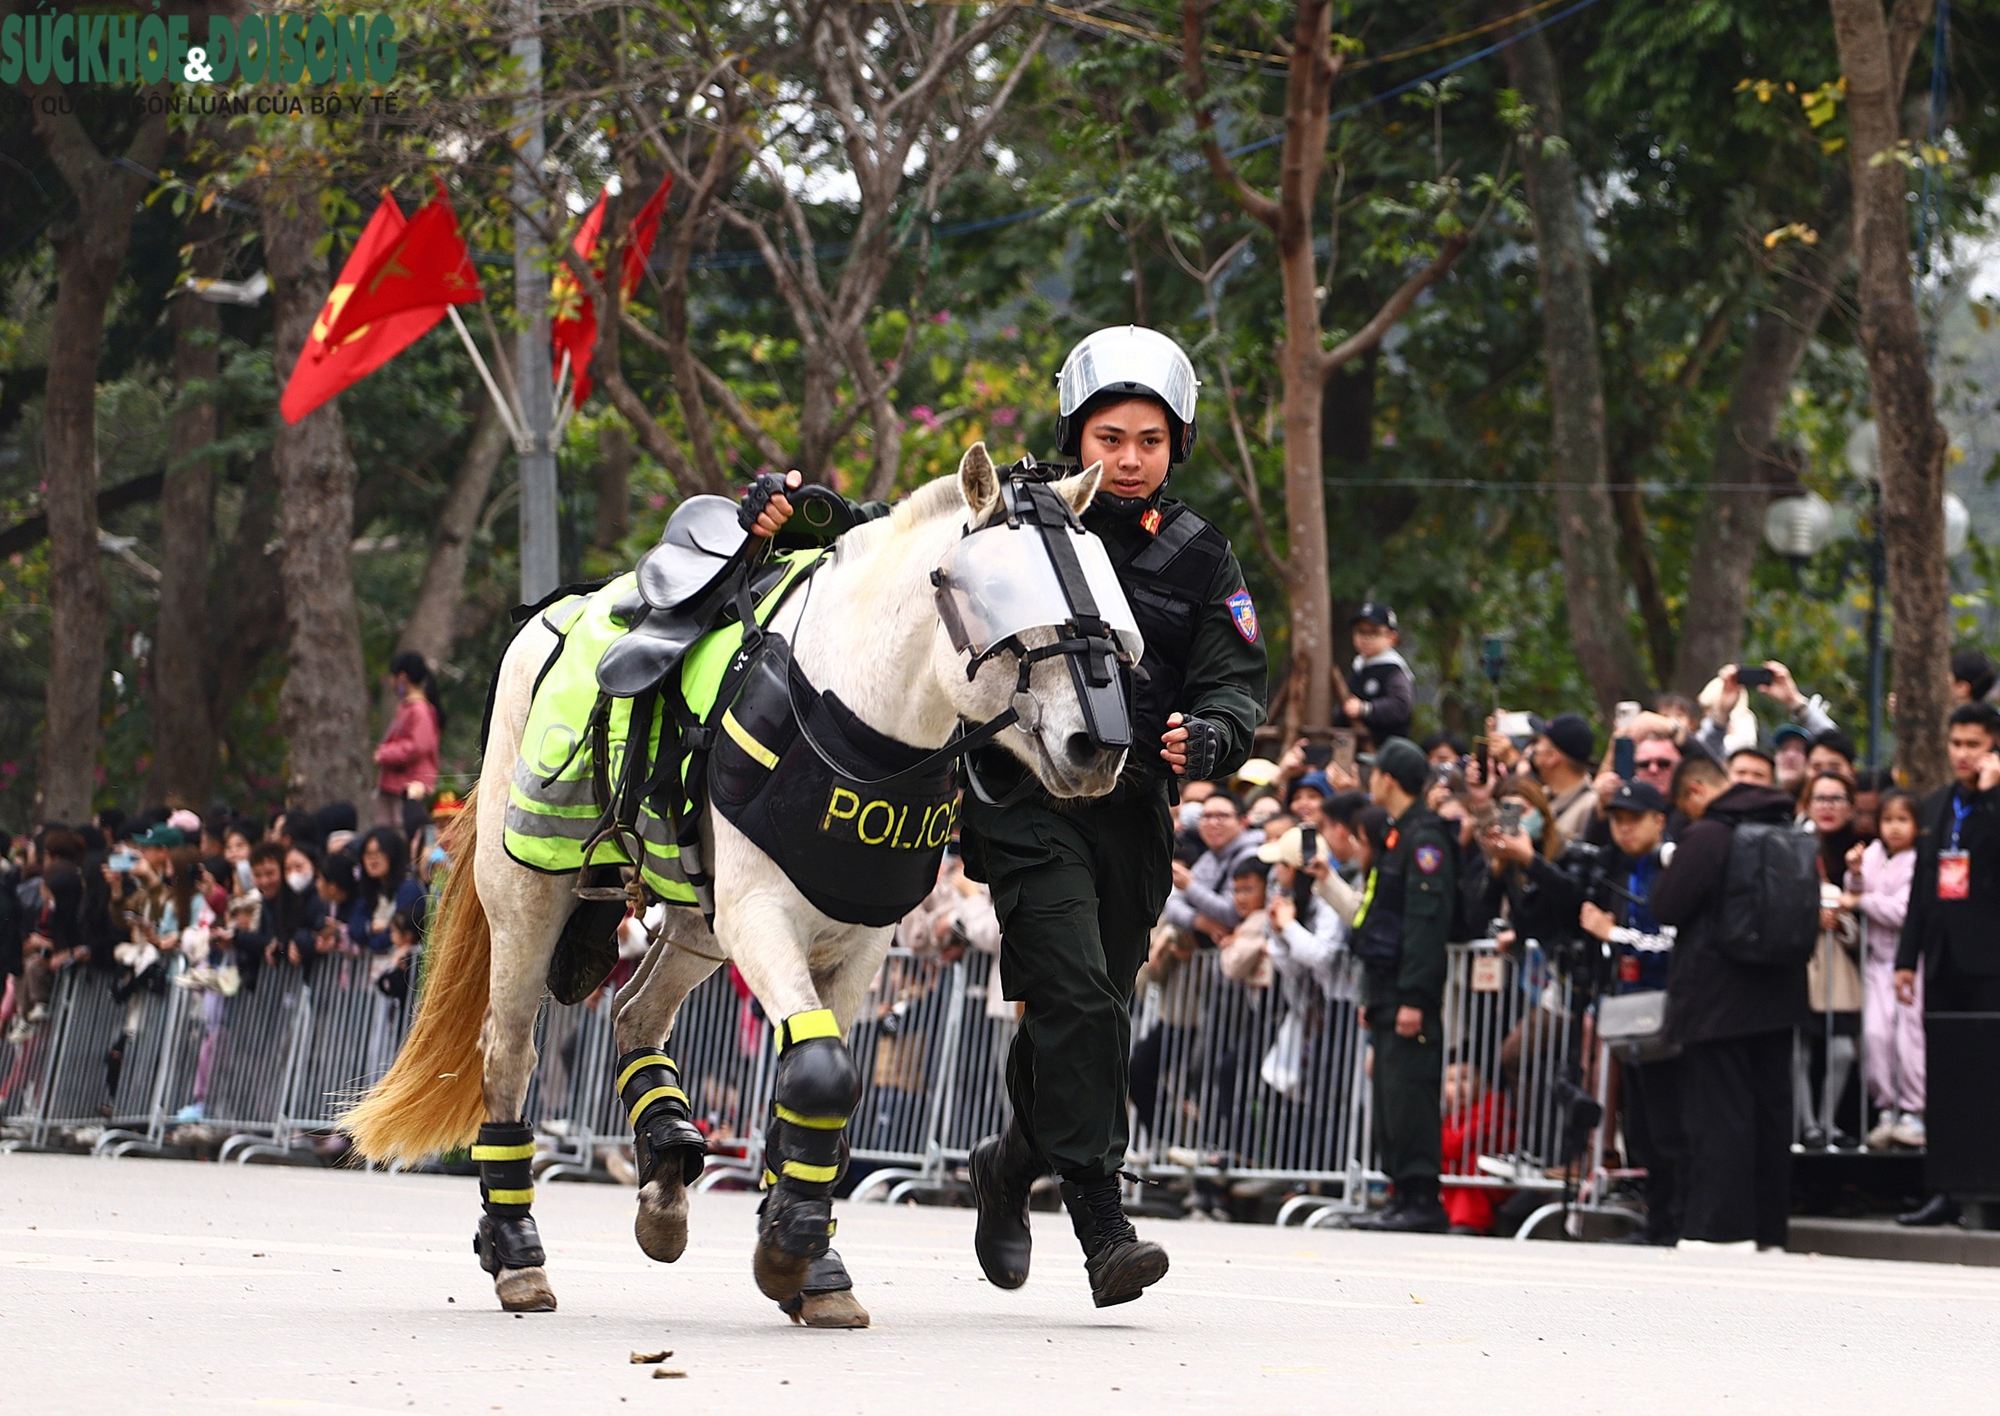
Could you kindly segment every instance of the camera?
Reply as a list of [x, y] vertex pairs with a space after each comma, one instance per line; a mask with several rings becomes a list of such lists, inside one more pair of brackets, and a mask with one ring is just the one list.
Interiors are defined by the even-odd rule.
[[1563, 921], [1561, 929], [1552, 929], [1542, 941], [1552, 963], [1571, 978], [1573, 984], [1594, 994], [1610, 983], [1613, 952], [1607, 944], [1584, 932], [1578, 919], [1581, 904], [1587, 902], [1616, 915], [1622, 902], [1644, 904], [1612, 877], [1609, 850], [1585, 841], [1570, 842], [1551, 864], [1575, 892], [1575, 898], [1555, 908]]

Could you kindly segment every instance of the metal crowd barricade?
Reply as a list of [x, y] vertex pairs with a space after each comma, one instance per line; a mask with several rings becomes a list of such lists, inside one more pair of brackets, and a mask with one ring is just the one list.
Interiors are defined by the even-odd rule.
[[[367, 957], [327, 955], [307, 973], [269, 967], [233, 998], [174, 987], [177, 958], [152, 982], [118, 992], [104, 972], [70, 968], [59, 977], [49, 1019], [22, 1046], [0, 1049], [0, 1116], [12, 1141], [38, 1147], [92, 1145], [102, 1153], [166, 1152], [182, 1119], [226, 1131], [222, 1159], [282, 1159], [337, 1124], [339, 1109], [387, 1070], [407, 1030], [411, 1008], [375, 987]], [[1330, 994], [1314, 983], [1251, 988], [1223, 976], [1215, 951], [1204, 951], [1138, 990], [1133, 1015], [1131, 1166], [1153, 1179], [1258, 1180], [1305, 1191], [1280, 1208], [1279, 1222], [1328, 1223], [1364, 1207], [1385, 1178], [1374, 1162], [1368, 1038], [1359, 1011], [1365, 981], [1351, 959], [1334, 975]], [[872, 984], [849, 1040], [864, 1088], [849, 1131], [860, 1197], [906, 1198], [914, 1189], [939, 1186], [1008, 1115], [1004, 1069], [1017, 1020], [998, 992], [998, 960], [976, 952], [951, 964], [893, 949]], [[1443, 1021], [1448, 1076], [1442, 1114], [1467, 1136], [1462, 1155], [1447, 1156], [1445, 1185], [1560, 1192], [1567, 1066], [1577, 1036], [1570, 989], [1533, 945], [1511, 956], [1485, 941], [1450, 947]], [[669, 1046], [713, 1154], [699, 1186], [757, 1183], [777, 1056], [770, 1024], [721, 968], [684, 1001]], [[604, 989], [580, 1005], [543, 1008], [525, 1116], [543, 1140], [538, 1170], [546, 1178], [603, 1178], [607, 1151], [630, 1144], [630, 1123], [613, 1091], [615, 999]]]
[[1360, 975], [1353, 966], [1339, 969], [1331, 997], [1315, 984], [1251, 988], [1225, 977], [1216, 952], [1206, 950], [1146, 981], [1135, 1003], [1131, 1091], [1134, 1117], [1132, 1164], [1149, 1176], [1189, 1175], [1356, 1185], [1371, 1114], [1363, 1073], [1365, 1049], [1359, 1018]]
[[170, 1040], [186, 1003], [185, 991], [172, 985], [183, 961], [170, 955], [134, 981], [84, 966], [65, 969], [56, 981], [48, 1020], [27, 1045], [40, 1055], [39, 1096], [27, 1128], [31, 1148], [157, 1143], [162, 1132], [161, 1105]]
[[524, 1116], [547, 1141], [537, 1171], [541, 1179], [586, 1178], [602, 1174], [598, 1148], [630, 1141], [630, 1131], [611, 1086], [617, 1051], [614, 1032], [615, 1005], [611, 991], [602, 989], [573, 1006], [561, 1006], [545, 1000], [537, 1039], [538, 1061]]
[[934, 1142], [936, 1163], [941, 1166], [964, 1164], [979, 1139], [1003, 1130], [1010, 1111], [1006, 1088], [1006, 1059], [1018, 1026], [1015, 1008], [1000, 999], [1001, 981], [997, 956], [969, 951], [957, 966], [962, 1007], [957, 1046], [945, 1050], [937, 1097]]
[[867, 1170], [855, 1191], [935, 1179], [942, 1167], [938, 1139], [942, 1100], [950, 1089], [952, 1067], [964, 1029], [965, 974], [962, 966], [892, 948], [874, 980], [848, 1042], [863, 1083], [863, 1093], [848, 1130], [853, 1164]]
[[[1442, 1013], [1445, 1065], [1439, 1113], [1444, 1126], [1462, 1136], [1462, 1153], [1445, 1156], [1443, 1186], [1556, 1194], [1564, 1190], [1562, 1139], [1568, 1113], [1563, 1089], [1575, 1030], [1571, 987], [1532, 940], [1517, 953], [1502, 952], [1491, 939], [1447, 946], [1447, 976]], [[1372, 1134], [1359, 1137], [1350, 1172], [1362, 1184], [1351, 1184], [1337, 1205], [1302, 1197], [1279, 1211], [1280, 1224], [1303, 1212], [1306, 1227], [1321, 1227], [1367, 1207], [1362, 1187], [1388, 1179], [1373, 1164]]]
[[167, 1141], [169, 1128], [176, 1123], [196, 1123], [226, 1131], [269, 1128], [299, 1051], [304, 991], [295, 970], [266, 967], [246, 975], [234, 996], [210, 990], [182, 990], [162, 1053], [158, 1094], [143, 1137], [104, 1137], [97, 1151], [118, 1156], [158, 1149]]
[[0, 1152], [19, 1148], [27, 1139], [29, 1115], [39, 1104], [45, 1080], [49, 1030], [45, 1026], [26, 1030], [24, 1038], [18, 1043], [9, 1040], [10, 1029], [0, 1032]]
[[279, 1080], [269, 1107], [257, 1116], [234, 1120], [218, 1158], [244, 1163], [293, 1155], [307, 1136], [328, 1134], [336, 1128], [339, 1111], [387, 1071], [408, 1028], [410, 1004], [388, 996], [371, 981], [371, 958], [342, 952], [319, 956], [300, 985], [295, 973], [287, 981], [299, 996], [293, 1019], [294, 1046], [281, 1069], [277, 1052], [267, 1054], [266, 1061]]

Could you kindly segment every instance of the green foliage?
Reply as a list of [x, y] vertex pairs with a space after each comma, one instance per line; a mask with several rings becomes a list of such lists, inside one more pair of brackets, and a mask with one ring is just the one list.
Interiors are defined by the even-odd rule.
[[[1552, 494], [1535, 252], [1513, 147], [1536, 123], [1494, 56], [1441, 79], [1425, 75], [1496, 36], [1446, 40], [1485, 12], [1391, 0], [1344, 0], [1333, 19], [1345, 63], [1315, 226], [1328, 340], [1356, 331], [1414, 268], [1487, 216], [1476, 244], [1374, 351], [1329, 384], [1321, 451], [1336, 610], [1373, 595], [1397, 603], [1425, 698], [1418, 723], [1466, 725], [1494, 706], [1476, 659], [1482, 634], [1507, 636], [1503, 705], [1551, 712], [1593, 701], [1570, 646]], [[904, 424], [896, 491], [949, 471], [974, 437], [1002, 456], [1051, 453], [1054, 372], [1072, 340], [1106, 322], [1141, 321], [1173, 332], [1193, 353], [1204, 380], [1201, 442], [1172, 488], [1232, 534], [1281, 664], [1288, 616], [1241, 480], [1257, 489], [1277, 552], [1285, 550], [1277, 354], [1284, 330], [1274, 243], [1210, 176], [1189, 107], [1174, 6], [1021, 13], [946, 97], [952, 122], [971, 121], [1010, 57], [1051, 26], [990, 142], [960, 177], [932, 192], [912, 173], [891, 217], [904, 251], [859, 336], [877, 361], [908, 352], [892, 401]], [[1751, 322], [1824, 240], [1845, 179], [1845, 101], [1825, 7], [1735, 0], [1608, 0], [1547, 29], [1564, 87], [1564, 121], [1541, 139], [1574, 157], [1589, 209], [1611, 475], [1646, 484], [1644, 532], [1672, 629], [1685, 609], [1720, 419]], [[386, 185], [410, 211], [443, 175], [502, 332], [513, 328], [512, 97], [506, 6], [455, 0], [399, 15], [398, 121], [189, 120], [138, 222], [105, 337], [100, 409], [105, 486], [165, 470], [165, 419], [176, 400], [211, 391], [219, 407], [217, 544], [226, 546], [252, 500], [273, 429], [270, 306], [224, 310], [222, 371], [212, 391], [173, 389], [168, 302], [198, 238], [226, 249], [230, 279], [263, 266], [251, 201], [260, 181], [302, 173], [327, 224], [327, 258], [339, 265]], [[664, 170], [696, 166], [728, 124], [707, 68], [725, 57], [764, 106], [740, 121], [802, 199], [799, 217], [830, 281], [861, 217], [840, 176], [851, 162], [797, 40], [795, 11], [769, 0], [728, 7], [672, 1], [546, 11], [547, 138], [563, 239], [606, 183], [646, 191]], [[480, 387], [455, 339], [443, 327], [341, 397], [358, 472], [355, 572], [368, 668], [385, 663], [423, 572], [436, 515], [466, 448]], [[54, 294], [50, 238], [74, 204], [23, 117], [0, 112], [0, 210], [0, 529], [39, 504], [40, 383]], [[798, 446], [807, 342], [741, 224], [709, 219], [686, 290], [691, 342], [778, 448]], [[1866, 674], [1856, 563], [1832, 552], [1802, 574], [1766, 557], [1756, 568], [1745, 654], [1781, 658], [1857, 726]], [[1958, 0], [1947, 140], [1916, 139], [1893, 156], [1939, 183], [1947, 232], [1974, 230], [2000, 161], [1999, 0]], [[443, 670], [447, 781], [469, 781], [489, 675], [507, 639], [517, 564], [511, 455], [474, 533], [460, 644]], [[1203, 13], [1208, 90], [1222, 146], [1239, 149], [1280, 135], [1292, 6], [1273, 0], [1214, 0]], [[46, 548], [31, 548], [0, 563], [0, 823], [26, 819], [47, 657]], [[643, 447], [632, 468], [630, 533], [616, 548], [592, 545], [601, 436], [623, 420], [599, 392], [572, 420], [560, 453], [563, 574], [588, 579], [622, 571], [656, 538], [680, 491]], [[137, 806], [148, 746], [149, 583], [127, 559], [105, 559], [113, 599], [103, 798]], [[1780, 424], [1816, 490], [1859, 506], [1838, 453], [1867, 396], [1846, 311], [1826, 321]], [[221, 793], [246, 803], [277, 800], [285, 755], [275, 727], [283, 654], [268, 655], [225, 730]], [[669, 438], [689, 444], [673, 369], [640, 338], [624, 338], [620, 367]], [[747, 159], [725, 178], [735, 214], [771, 222], [785, 190]], [[858, 496], [870, 471], [876, 430], [861, 416], [830, 454], [834, 478]], [[1959, 572], [1959, 610], [1968, 636], [1982, 620], [1995, 552], [1980, 543]], [[732, 479], [765, 470], [761, 441], [718, 419], [718, 455]], [[157, 554], [158, 511], [141, 503], [106, 520], [142, 562]], [[1246, 182], [1274, 191], [1281, 153], [1274, 143], [1233, 159]], [[883, 7], [879, 22], [935, 27], [948, 6]], [[86, 122], [107, 151], [130, 139], [129, 123], [108, 112]], [[649, 278], [631, 313], [658, 329], [666, 292]], [[682, 228], [686, 186], [670, 202], [663, 243]], [[214, 600], [227, 599], [232, 567], [217, 560]], [[1909, 91], [1927, 90], [1928, 38]]]

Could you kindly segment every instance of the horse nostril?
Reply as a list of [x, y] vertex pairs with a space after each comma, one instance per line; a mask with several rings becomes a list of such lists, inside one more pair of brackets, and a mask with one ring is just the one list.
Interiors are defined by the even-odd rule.
[[1082, 766], [1092, 761], [1096, 754], [1096, 746], [1087, 733], [1077, 732], [1069, 735], [1065, 743], [1066, 754], [1073, 765]]

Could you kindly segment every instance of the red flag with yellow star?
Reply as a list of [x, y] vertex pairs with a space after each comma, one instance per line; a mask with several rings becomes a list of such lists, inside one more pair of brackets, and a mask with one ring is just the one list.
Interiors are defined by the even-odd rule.
[[[585, 295], [566, 263], [556, 268], [551, 287], [549, 308], [553, 371], [558, 381], [562, 375], [562, 355], [569, 353], [573, 404], [580, 408], [593, 388], [588, 372], [596, 341], [597, 325], [593, 302]], [[602, 193], [585, 218], [571, 246], [576, 255], [597, 270], [594, 256], [606, 210], [606, 196]]]
[[441, 180], [433, 200], [425, 203], [357, 280], [354, 290], [334, 321], [326, 342], [330, 350], [362, 325], [408, 310], [423, 308], [440, 315], [444, 306], [471, 303], [484, 298], [482, 289]]
[[291, 372], [279, 406], [287, 422], [296, 423], [320, 405], [386, 363], [430, 329], [444, 315], [444, 305], [408, 309], [369, 322], [347, 334], [336, 346], [326, 339], [365, 271], [394, 244], [407, 225], [396, 201], [386, 193], [346, 261]]

